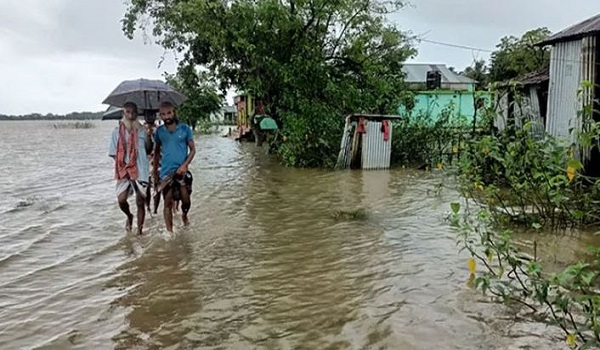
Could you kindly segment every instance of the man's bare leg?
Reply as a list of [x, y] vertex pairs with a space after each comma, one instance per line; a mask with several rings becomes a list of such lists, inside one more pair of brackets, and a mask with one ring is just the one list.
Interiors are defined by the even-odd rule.
[[149, 213], [151, 213], [151, 186], [149, 185], [146, 190], [146, 195], [144, 199], [145, 200], [145, 204]]
[[139, 191], [136, 191], [137, 216], [137, 234], [140, 235], [143, 233], [143, 227], [145, 218], [146, 200]]
[[160, 202], [160, 198], [161, 194], [159, 193], [157, 193], [154, 197], [153, 195], [154, 207], [154, 214], [157, 214], [157, 212]]
[[172, 208], [173, 204], [172, 191], [172, 186], [168, 186], [163, 189], [164, 198], [163, 209], [163, 213], [166, 227], [167, 231], [173, 233], [173, 217]]
[[132, 228], [133, 218], [133, 216], [130, 211], [128, 201], [127, 203], [128, 194], [128, 190], [124, 191], [118, 195], [118, 202], [119, 206], [122, 211], [127, 217], [125, 229], [129, 232]]
[[180, 185], [181, 208], [182, 210], [182, 218], [183, 224], [187, 226], [189, 224], [188, 213], [189, 210], [191, 206], [191, 200], [190, 195], [186, 186], [184, 185]]

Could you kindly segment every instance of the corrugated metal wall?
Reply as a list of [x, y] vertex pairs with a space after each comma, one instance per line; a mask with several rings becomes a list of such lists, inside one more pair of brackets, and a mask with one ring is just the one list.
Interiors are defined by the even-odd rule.
[[540, 139], [544, 137], [544, 123], [541, 116], [540, 107], [540, 102], [538, 96], [538, 87], [532, 86], [529, 90], [530, 116], [532, 124], [532, 134]]
[[[579, 107], [582, 113], [586, 105], [587, 106], [593, 106], [594, 96], [594, 86], [596, 74], [596, 39], [595, 35], [590, 37], [586, 37], [582, 39], [581, 60], [581, 80], [584, 81], [591, 82], [591, 85], [587, 85], [583, 88]], [[590, 159], [590, 148], [579, 150], [584, 161]], [[582, 115], [580, 115], [577, 122], [578, 129], [582, 128], [582, 121], [581, 119]], [[587, 118], [592, 118], [592, 115], [588, 115]]]
[[350, 123], [349, 119], [346, 119], [344, 130], [341, 142], [340, 149], [336, 166], [338, 168], [344, 169], [350, 167], [351, 161], [352, 133], [354, 129], [353, 125]]
[[558, 43], [551, 49], [550, 77], [548, 103], [548, 113], [546, 131], [551, 135], [557, 137], [569, 137], [569, 128], [576, 126], [577, 112], [579, 106], [577, 92], [582, 80], [581, 77], [581, 62], [582, 40]]
[[368, 170], [383, 169], [387, 169], [390, 167], [391, 155], [392, 131], [392, 123], [389, 121], [389, 139], [385, 142], [383, 138], [385, 136], [381, 130], [382, 126], [382, 122], [368, 121], [365, 126], [366, 130], [366, 133], [362, 135], [362, 168]]
[[508, 92], [504, 91], [495, 96], [495, 102], [496, 116], [494, 120], [494, 126], [498, 128], [499, 132], [505, 129], [507, 125], [508, 115]]

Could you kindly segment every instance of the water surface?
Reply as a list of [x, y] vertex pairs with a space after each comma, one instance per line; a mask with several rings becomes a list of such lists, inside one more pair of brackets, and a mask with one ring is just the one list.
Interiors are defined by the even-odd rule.
[[[124, 234], [124, 217], [115, 203], [112, 161], [107, 155], [108, 139], [115, 121], [96, 121], [91, 129], [54, 129], [51, 122], [0, 122], [0, 165], [0, 305], [0, 348], [181, 349], [564, 349], [564, 336], [557, 330], [513, 316], [501, 305], [493, 304], [465, 286], [468, 273], [465, 256], [457, 253], [455, 234], [443, 219], [457, 194], [449, 189], [436, 193], [435, 186], [450, 181], [444, 175], [405, 170], [332, 172], [283, 168], [251, 144], [242, 144], [216, 135], [197, 138], [198, 154], [190, 168], [194, 175], [190, 228], [182, 228], [178, 217], [175, 221], [177, 235], [171, 240], [162, 239], [163, 223], [161, 216], [148, 217], [146, 234], [141, 238]], [[339, 216], [339, 212], [365, 211], [366, 217]]]

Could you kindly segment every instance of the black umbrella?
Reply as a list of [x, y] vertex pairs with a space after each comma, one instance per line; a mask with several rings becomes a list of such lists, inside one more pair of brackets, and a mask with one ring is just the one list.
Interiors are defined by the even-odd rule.
[[102, 116], [102, 120], [121, 120], [123, 111], [120, 107], [110, 106]]
[[[123, 116], [123, 108], [114, 106], [110, 106], [103, 114], [101, 120], [120, 120]], [[158, 110], [149, 110], [143, 109], [145, 110], [138, 110], [138, 114], [143, 116], [146, 123], [150, 124], [154, 124]]]
[[119, 84], [102, 103], [118, 107], [122, 107], [127, 102], [132, 102], [136, 104], [139, 110], [153, 110], [158, 109], [159, 104], [164, 101], [170, 102], [177, 107], [186, 100], [186, 97], [169, 85], [160, 80], [138, 79], [136, 80], [126, 80]]

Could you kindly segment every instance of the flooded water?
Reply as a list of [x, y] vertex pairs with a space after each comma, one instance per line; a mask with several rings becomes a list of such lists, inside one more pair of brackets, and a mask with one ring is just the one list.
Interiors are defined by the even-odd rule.
[[[194, 175], [190, 228], [176, 227], [176, 236], [164, 240], [162, 216], [147, 217], [147, 231], [142, 238], [124, 234], [124, 215], [118, 210], [114, 193], [112, 160], [107, 155], [108, 138], [116, 121], [96, 121], [92, 129], [54, 129], [51, 122], [0, 122], [0, 194], [0, 349], [8, 349], [350, 349], [565, 349], [564, 337], [558, 330], [512, 316], [503, 306], [489, 303], [478, 293], [466, 288], [466, 257], [457, 253], [455, 234], [443, 219], [456, 195], [452, 190], [435, 191], [436, 184], [449, 183], [443, 175], [401, 170], [364, 172], [358, 171], [331, 172], [285, 168], [278, 165], [252, 144], [242, 144], [216, 135], [198, 138], [198, 153], [190, 169]], [[364, 212], [365, 216], [340, 215], [339, 211]]]

